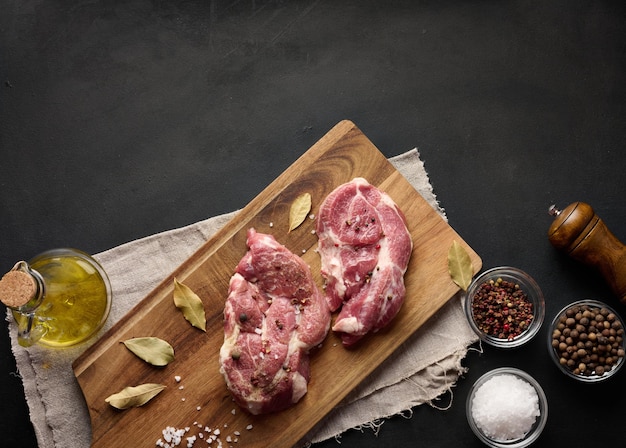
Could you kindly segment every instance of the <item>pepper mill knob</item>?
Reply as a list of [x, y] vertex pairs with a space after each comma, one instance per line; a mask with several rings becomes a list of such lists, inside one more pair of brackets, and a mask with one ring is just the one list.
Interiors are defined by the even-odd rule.
[[626, 247], [610, 231], [590, 206], [582, 202], [574, 202], [561, 211], [554, 206], [550, 207], [549, 213], [555, 217], [548, 231], [549, 240], [554, 247], [580, 262], [596, 268], [601, 274], [622, 303], [626, 304]]

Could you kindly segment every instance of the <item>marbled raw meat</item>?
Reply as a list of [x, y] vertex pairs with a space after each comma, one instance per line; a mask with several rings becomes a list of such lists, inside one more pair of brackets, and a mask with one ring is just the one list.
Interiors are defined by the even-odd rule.
[[224, 310], [224, 342], [220, 351], [220, 369], [232, 394], [239, 405], [255, 415], [283, 410], [295, 404], [305, 395], [310, 377], [309, 350], [323, 341], [330, 327], [330, 312], [323, 295], [315, 283], [308, 265], [301, 259], [276, 241], [273, 236], [256, 232], [250, 228], [247, 237], [248, 251], [239, 263], [229, 285], [229, 291]]
[[321, 271], [325, 281], [325, 296], [332, 312], [341, 309], [331, 329], [341, 334], [343, 344], [347, 346], [353, 345], [367, 333], [377, 331], [387, 325], [397, 314], [405, 298], [404, 276], [409, 262], [413, 246], [403, 213], [389, 196], [370, 184], [364, 178], [357, 178], [338, 187], [328, 195], [321, 205], [317, 218], [316, 230], [319, 240], [318, 251], [321, 257]]

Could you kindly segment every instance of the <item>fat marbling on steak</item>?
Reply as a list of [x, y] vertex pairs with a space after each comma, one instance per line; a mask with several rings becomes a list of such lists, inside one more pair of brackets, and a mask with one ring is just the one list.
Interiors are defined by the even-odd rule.
[[366, 334], [383, 328], [396, 316], [404, 300], [405, 294], [404, 277], [413, 247], [412, 241], [403, 214], [391, 198], [362, 178], [355, 178], [350, 182], [340, 185], [325, 198], [318, 213], [316, 230], [319, 240], [318, 251], [321, 258], [321, 269], [325, 282], [325, 296], [332, 312], [342, 307], [333, 326], [333, 331], [341, 333], [342, 341], [345, 346], [353, 345]]
[[314, 282], [309, 266], [299, 257], [277, 242], [273, 236], [249, 229], [247, 236], [248, 251], [239, 263], [230, 281], [224, 312], [224, 342], [220, 351], [220, 369], [235, 400], [239, 405], [255, 415], [283, 410], [298, 402], [306, 393], [310, 376], [309, 361], [309, 350], [323, 341], [330, 327], [330, 312], [322, 293]]

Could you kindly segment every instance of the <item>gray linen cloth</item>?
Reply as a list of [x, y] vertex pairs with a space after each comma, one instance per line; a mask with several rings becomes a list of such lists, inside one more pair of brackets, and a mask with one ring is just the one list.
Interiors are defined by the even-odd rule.
[[[469, 346], [478, 340], [465, 320], [460, 297], [455, 296], [415, 334], [309, 433], [307, 441], [313, 443], [333, 437], [339, 438], [347, 429], [370, 427], [376, 432], [385, 418], [410, 411], [412, 407], [428, 403], [451, 389], [465, 369], [461, 364]], [[25, 348], [18, 345], [16, 324], [8, 311], [7, 316], [13, 350], [39, 446], [43, 448], [82, 448], [90, 446], [91, 434], [89, 414], [78, 384], [73, 374], [71, 364], [89, 346], [84, 344], [77, 347], [57, 350], [36, 346]], [[190, 256], [218, 230], [229, 221], [236, 212], [207, 219], [191, 225], [142, 238], [105, 251], [93, 256], [102, 264], [110, 279], [114, 298], [110, 316], [102, 332], [107, 330]], [[445, 220], [445, 213], [438, 203], [417, 148], [390, 159], [392, 163]]]

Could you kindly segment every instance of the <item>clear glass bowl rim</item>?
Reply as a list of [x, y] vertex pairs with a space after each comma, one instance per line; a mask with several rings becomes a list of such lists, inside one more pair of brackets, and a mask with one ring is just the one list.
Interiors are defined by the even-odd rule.
[[[487, 270], [475, 278], [469, 286], [465, 295], [464, 306], [465, 313], [470, 326], [475, 333], [486, 343], [493, 346], [501, 348], [512, 348], [521, 346], [532, 339], [539, 331], [543, 323], [545, 315], [545, 302], [543, 293], [534, 279], [527, 273], [521, 269], [509, 266], [499, 266]], [[472, 310], [472, 301], [476, 291], [484, 282], [490, 279], [496, 279], [499, 277], [506, 279], [513, 279], [523, 287], [529, 298], [533, 303], [533, 309], [534, 317], [532, 322], [528, 329], [512, 340], [497, 338], [482, 332], [475, 323]]]
[[[520, 369], [509, 367], [500, 367], [487, 372], [477, 379], [472, 386], [468, 394], [466, 402], [466, 416], [470, 427], [476, 436], [485, 444], [493, 448], [523, 448], [529, 446], [539, 438], [546, 424], [548, 416], [548, 402], [544, 391], [540, 384], [529, 374]], [[492, 439], [482, 433], [472, 418], [472, 400], [477, 389], [489, 379], [500, 374], [511, 374], [526, 381], [536, 390], [538, 398], [540, 414], [530, 430], [523, 438], [510, 441], [501, 441]]]

